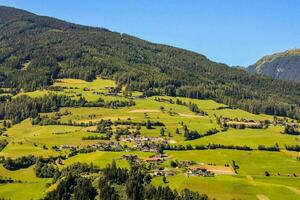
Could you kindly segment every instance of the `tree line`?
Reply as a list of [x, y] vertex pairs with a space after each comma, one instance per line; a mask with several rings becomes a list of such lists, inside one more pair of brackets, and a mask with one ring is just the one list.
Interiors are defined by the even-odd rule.
[[193, 140], [208, 136], [213, 135], [219, 132], [220, 131], [214, 128], [209, 130], [202, 134], [198, 133], [198, 131], [194, 130], [189, 130], [186, 125], [183, 125], [184, 133], [185, 140]]

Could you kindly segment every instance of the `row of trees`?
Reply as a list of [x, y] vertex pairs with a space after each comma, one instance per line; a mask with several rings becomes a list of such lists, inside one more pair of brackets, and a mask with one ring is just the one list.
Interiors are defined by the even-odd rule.
[[[174, 150], [178, 151], [193, 150], [199, 150], [218, 149], [226, 149], [239, 150], [250, 151], [254, 150], [254, 149], [246, 145], [241, 146], [235, 145], [212, 144], [211, 144], [212, 143], [205, 145], [197, 145], [193, 146], [189, 144], [185, 146], [183, 145], [176, 145], [164, 144], [159, 146], [159, 149], [166, 150]], [[280, 148], [278, 144], [277, 143], [273, 146], [258, 145], [258, 146], [257, 150], [264, 151], [280, 151]], [[285, 145], [285, 149], [289, 151], [300, 151], [300, 145]]]
[[194, 130], [189, 130], [186, 125], [183, 126], [184, 130], [184, 134], [185, 140], [194, 140], [199, 138], [208, 136], [213, 135], [219, 132], [218, 130], [214, 128], [207, 131], [206, 133], [202, 134], [198, 133], [198, 131]]
[[36, 159], [33, 155], [29, 155], [27, 156], [23, 156], [15, 159], [9, 158], [11, 157], [6, 158], [3, 162], [3, 167], [9, 170], [17, 170], [23, 168], [27, 168], [35, 164], [36, 163]]
[[[58, 95], [46, 95], [42, 97], [34, 98], [24, 95], [22, 95], [4, 103], [0, 104], [0, 119], [10, 120], [13, 124], [18, 123], [23, 120], [29, 117], [34, 118], [38, 116], [38, 113], [51, 112], [57, 111], [61, 107], [83, 107], [81, 106], [90, 107], [103, 107], [114, 108], [127, 106], [131, 106], [135, 105], [134, 101], [118, 101], [120, 100], [106, 102], [101, 99], [95, 102], [87, 102], [84, 98], [80, 98], [77, 100], [71, 99], [70, 97]], [[38, 122], [34, 123], [37, 124]]]
[[238, 150], [251, 151], [254, 149], [246, 145], [241, 146], [237, 145], [232, 145], [214, 144], [210, 144], [212, 143], [205, 145], [198, 145], [192, 146], [191, 144], [183, 145], [177, 145], [171, 144], [173, 145], [167, 144], [162, 144], [158, 147], [161, 151], [166, 150], [184, 151], [195, 150], [200, 150], [217, 149], [227, 149]]
[[269, 151], [280, 151], [279, 145], [277, 143], [273, 146], [269, 146], [269, 147], [264, 145], [260, 145], [258, 146], [258, 150]]
[[82, 140], [110, 140], [110, 138], [106, 136], [85, 136], [87, 137], [82, 137]]
[[285, 145], [285, 148], [290, 151], [295, 151], [300, 152], [300, 145]]
[[285, 125], [284, 132], [285, 134], [294, 135], [300, 135], [300, 131], [296, 130], [298, 129], [291, 125]]

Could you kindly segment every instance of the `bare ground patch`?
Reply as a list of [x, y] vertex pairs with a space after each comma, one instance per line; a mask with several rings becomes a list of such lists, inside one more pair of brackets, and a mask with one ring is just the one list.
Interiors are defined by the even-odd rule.
[[127, 113], [155, 113], [162, 112], [160, 110], [150, 109], [135, 109], [137, 110], [132, 110]]
[[214, 166], [206, 165], [206, 168], [210, 171], [215, 173], [216, 174], [229, 175], [233, 175], [235, 174], [234, 170], [230, 167], [220, 166]]
[[201, 117], [203, 116], [190, 114], [179, 113], [179, 116], [186, 117]]
[[256, 196], [258, 200], [270, 200], [268, 197], [263, 194], [257, 194]]
[[233, 169], [231, 168], [233, 167], [228, 166], [228, 167], [220, 165], [211, 165], [204, 164], [200, 165], [195, 165], [194, 167], [194, 165], [189, 168], [204, 168], [211, 172], [216, 173], [214, 174], [227, 175], [235, 175], [235, 173]]

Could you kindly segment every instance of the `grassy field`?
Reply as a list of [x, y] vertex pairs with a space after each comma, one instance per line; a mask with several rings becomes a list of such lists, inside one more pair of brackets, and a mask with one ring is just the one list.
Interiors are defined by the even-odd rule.
[[[267, 171], [276, 177], [279, 172], [281, 176], [291, 176], [295, 173], [300, 176], [300, 162], [294, 156], [288, 155], [284, 152], [277, 152], [255, 151], [250, 151], [228, 150], [195, 150], [193, 151], [169, 151], [165, 152], [170, 156], [170, 159], [185, 160], [191, 160], [195, 161], [199, 163], [210, 163], [220, 165], [231, 164], [233, 159], [240, 168], [238, 171], [240, 175], [264, 175], [264, 172]], [[284, 165], [279, 165], [275, 163], [284, 163]]]
[[61, 166], [62, 168], [70, 165], [77, 162], [87, 163], [88, 164], [92, 163], [96, 166], [101, 167], [105, 167], [106, 165], [111, 164], [113, 160], [115, 160], [117, 164], [117, 166], [124, 168], [128, 168], [129, 164], [126, 160], [122, 159], [122, 155], [130, 154], [139, 156], [141, 158], [146, 158], [153, 154], [154, 153], [144, 152], [132, 152], [128, 153], [120, 152], [98, 152], [100, 151], [86, 154], [80, 154], [75, 156], [68, 159], [63, 163], [65, 164]]
[[185, 142], [183, 143], [196, 144], [202, 144], [215, 143], [229, 145], [245, 145], [249, 146], [253, 148], [257, 148], [260, 144], [268, 146], [272, 146], [277, 143], [283, 149], [285, 144], [293, 145], [299, 143], [300, 136], [295, 136], [282, 134], [283, 128], [280, 126], [271, 126], [267, 129], [231, 129], [225, 132], [218, 133], [218, 134], [207, 137], [201, 138], [196, 140]]
[[0, 173], [2, 177], [9, 177], [15, 180], [21, 181], [21, 183], [1, 184], [0, 185], [0, 197], [3, 197], [7, 199], [20, 199], [24, 200], [33, 199], [38, 199], [46, 194], [47, 187], [46, 186], [47, 183], [51, 183], [52, 179], [44, 178], [38, 178], [35, 176], [33, 167], [30, 167], [26, 169], [22, 169], [15, 171], [11, 171], [7, 170], [1, 166], [0, 169]]
[[[242, 110], [229, 108], [224, 105], [211, 100], [202, 100], [183, 98], [177, 98], [187, 103], [191, 102], [197, 104], [199, 108], [208, 114], [204, 116], [196, 115], [186, 106], [156, 101], [154, 96], [142, 99], [138, 98], [134, 99], [136, 105], [131, 107], [117, 108], [119, 109], [82, 107], [74, 108], [61, 108], [59, 112], [63, 114], [66, 110], [70, 113], [58, 119], [62, 122], [97, 122], [103, 119], [109, 119], [113, 121], [122, 120], [137, 122], [158, 121], [164, 123], [165, 136], [172, 144], [193, 145], [205, 145], [211, 143], [227, 145], [246, 145], [255, 149], [260, 145], [272, 146], [277, 143], [281, 149], [281, 152], [226, 150], [222, 149], [212, 150], [166, 151], [167, 157], [161, 167], [170, 167], [170, 160], [186, 161], [190, 160], [200, 164], [232, 165], [233, 159], [239, 167], [237, 175], [217, 175], [213, 177], [186, 176], [184, 167], [173, 177], [167, 177], [168, 183], [163, 183], [161, 177], [157, 177], [152, 180], [154, 185], [168, 185], [178, 190], [187, 188], [207, 194], [211, 197], [218, 199], [258, 199], [257, 195], [263, 195], [270, 199], [300, 199], [300, 161], [296, 159], [300, 156], [300, 152], [285, 151], [283, 146], [300, 144], [300, 136], [282, 134], [284, 127], [280, 125], [271, 125], [265, 129], [238, 129], [230, 128], [226, 131], [194, 140], [186, 141], [184, 137], [182, 124], [186, 125], [189, 130], [197, 130], [201, 135], [212, 128], [221, 129], [217, 123], [215, 116], [244, 119], [256, 121], [267, 120], [273, 121], [273, 116], [252, 114]], [[10, 143], [0, 152], [0, 156], [15, 158], [28, 155], [48, 157], [48, 156], [69, 155], [69, 150], [59, 152], [54, 150], [52, 146], [71, 145], [80, 148], [97, 143], [100, 140], [82, 140], [83, 137], [100, 135], [87, 131], [96, 127], [88, 127], [57, 125], [50, 125], [44, 126], [32, 125], [31, 119], [27, 119], [9, 128], [1, 135], [0, 139], [5, 139]], [[32, 97], [38, 97], [47, 94], [67, 95], [73, 98], [85, 97], [87, 101], [95, 101], [102, 97], [105, 101], [116, 100], [128, 100], [121, 92], [116, 96], [108, 95], [110, 87], [116, 86], [113, 80], [99, 78], [92, 82], [72, 79], [62, 79], [55, 82], [53, 86], [62, 87], [62, 91], [44, 90], [17, 94], [14, 98], [19, 95], [28, 95]], [[34, 173], [34, 166], [14, 171], [9, 171], [0, 164], [0, 176], [22, 181], [18, 183], [0, 184], [0, 196], [9, 199], [38, 199], [44, 196], [52, 179], [37, 178]], [[123, 154], [134, 154], [146, 159], [154, 153], [137, 151], [129, 152], [118, 152], [98, 151], [90, 153], [80, 153], [72, 157], [68, 157], [59, 166], [60, 170], [76, 162], [92, 163], [97, 166], [103, 167], [115, 160], [119, 167], [129, 167], [129, 163], [121, 158]], [[140, 135], [150, 137], [160, 137], [161, 127], [154, 127], [150, 129], [141, 126]], [[176, 101], [176, 97], [160, 97]], [[54, 116], [55, 113], [45, 113], [41, 115]], [[141, 92], [133, 92], [134, 96], [140, 96]], [[264, 176], [266, 171], [270, 173], [269, 177]], [[176, 135], [176, 128], [180, 133]], [[2, 126], [2, 121], [0, 121], [0, 129]], [[129, 146], [133, 144], [123, 143]], [[112, 126], [114, 131], [117, 127]], [[113, 136], [112, 141], [116, 142]]]
[[204, 193], [208, 194], [211, 198], [222, 199], [257, 199], [257, 195], [262, 194], [270, 199], [278, 200], [285, 199], [292, 199], [294, 200], [299, 199], [299, 195], [292, 191], [292, 190], [281, 184], [276, 184], [263, 182], [253, 181], [248, 180], [247, 177], [241, 176], [228, 176], [222, 175], [211, 178], [206, 177], [186, 176], [181, 174], [167, 178], [168, 183], [163, 183], [162, 178], [160, 177], [156, 178], [152, 181], [154, 185], [168, 185], [172, 188], [179, 190], [182, 188], [187, 188]]
[[21, 92], [14, 96], [14, 98], [15, 98], [22, 95], [26, 95], [32, 97], [32, 98], [39, 97], [50, 94], [50, 92], [46, 90], [36, 90], [38, 91], [28, 92]]

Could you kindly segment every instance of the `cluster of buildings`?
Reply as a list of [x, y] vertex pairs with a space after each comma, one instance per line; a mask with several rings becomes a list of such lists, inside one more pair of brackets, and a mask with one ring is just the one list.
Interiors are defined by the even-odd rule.
[[68, 150], [75, 151], [78, 147], [74, 145], [59, 145], [61, 146], [56, 147], [58, 146], [54, 146], [53, 149], [57, 151]]
[[165, 138], [161, 137], [152, 137], [140, 136], [128, 135], [127, 137], [123, 137], [122, 136], [121, 141], [128, 142], [135, 142], [136, 144], [140, 144], [146, 142], [156, 142], [154, 143], [164, 142], [166, 141]]
[[93, 149], [107, 150], [122, 151], [124, 149], [122, 145], [120, 143], [111, 141], [112, 142], [101, 142], [90, 145], [89, 147]]
[[[162, 154], [156, 153], [158, 154], [154, 154], [154, 155], [147, 158], [140, 158], [136, 155], [132, 154], [129, 154], [123, 155], [121, 159], [133, 161], [145, 163], [150, 164], [147, 166], [152, 166], [151, 168], [153, 169], [150, 174], [152, 177], [157, 176], [171, 176], [175, 175], [175, 172], [172, 170], [165, 170], [164, 168], [160, 168], [156, 165], [163, 163], [168, 156], [167, 154]], [[153, 166], [157, 166], [156, 167], [153, 167]]]
[[159, 176], [174, 176], [176, 173], [172, 170], [161, 170], [157, 169], [159, 170], [155, 170], [150, 174], [152, 177]]
[[161, 137], [155, 137], [137, 136], [129, 135], [125, 137], [120, 138], [122, 142], [136, 143], [131, 147], [131, 149], [146, 152], [151, 152], [158, 153], [158, 150], [157, 145], [160, 144], [167, 144], [168, 142], [165, 138]]
[[147, 158], [142, 159], [137, 156], [138, 155], [131, 154], [127, 154], [122, 156], [122, 159], [136, 161], [144, 162], [148, 163], [152, 163], [159, 164], [163, 162], [164, 162], [165, 158], [169, 156], [167, 154], [163, 154], [157, 153], [158, 154], [154, 154], [154, 155]]
[[202, 176], [207, 177], [216, 175], [214, 173], [214, 172], [209, 171], [206, 167], [202, 166], [190, 166], [187, 171], [186, 174], [188, 176]]

